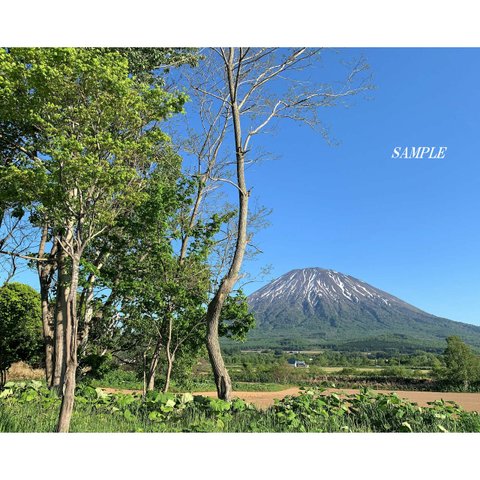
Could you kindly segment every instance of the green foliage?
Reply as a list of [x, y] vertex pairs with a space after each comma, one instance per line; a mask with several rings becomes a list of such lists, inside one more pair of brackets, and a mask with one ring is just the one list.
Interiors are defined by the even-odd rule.
[[222, 309], [219, 330], [219, 335], [228, 338], [236, 340], [245, 340], [248, 332], [255, 327], [255, 319], [254, 314], [250, 312], [247, 300], [247, 296], [239, 289], [227, 298]]
[[[119, 219], [144, 199], [147, 180], [164, 161], [174, 167], [179, 161], [163, 154], [171, 148], [169, 138], [160, 128], [160, 123], [173, 114], [182, 111], [186, 96], [182, 93], [168, 93], [159, 85], [153, 85], [130, 74], [128, 59], [118, 52], [92, 48], [13, 48], [0, 50], [0, 94], [2, 101], [0, 112], [0, 124], [13, 125], [25, 133], [21, 137], [21, 145], [17, 144], [19, 137], [2, 137], [2, 141], [15, 153], [14, 161], [0, 166], [0, 204], [13, 200], [30, 211], [30, 218], [34, 226], [47, 221], [54, 235], [61, 235], [70, 227], [75, 233], [74, 251], [81, 257], [88, 243], [108, 229], [116, 226]], [[88, 260], [83, 267], [88, 269]]]
[[101, 376], [101, 378], [89, 380], [87, 376], [84, 382], [96, 387], [106, 387], [122, 389], [141, 389], [143, 385], [141, 380], [134, 371], [119, 369], [121, 368], [116, 368], [109, 370]]
[[151, 82], [159, 82], [163, 84], [163, 77], [155, 73], [160, 69], [167, 73], [171, 67], [177, 67], [181, 65], [188, 65], [192, 67], [196, 66], [199, 59], [198, 52], [192, 48], [148, 48], [128, 47], [126, 48], [106, 48], [105, 51], [116, 51], [123, 55], [128, 61], [130, 72], [134, 75]]
[[443, 355], [445, 367], [438, 367], [435, 372], [438, 378], [447, 384], [453, 386], [461, 387], [466, 390], [472, 383], [480, 381], [480, 359], [472, 352], [471, 348], [462, 341], [459, 337], [453, 336], [447, 338], [447, 346]]
[[[179, 384], [188, 385], [191, 369], [204, 347], [206, 330], [205, 315], [210, 293], [212, 272], [208, 260], [217, 235], [223, 223], [230, 218], [231, 213], [213, 215], [206, 221], [197, 221], [194, 227], [189, 226], [189, 216], [194, 194], [193, 183], [180, 175], [172, 175], [172, 169], [162, 174], [157, 173], [149, 178], [145, 198], [123, 219], [120, 234], [114, 231], [109, 234], [110, 241], [115, 247], [102, 271], [99, 283], [114, 289], [117, 303], [109, 314], [114, 315], [121, 311], [122, 323], [118, 330], [118, 341], [121, 347], [142, 370], [145, 354], [148, 363], [159, 348], [162, 359], [160, 366], [165, 364], [167, 343], [175, 358], [173, 376]], [[246, 298], [241, 292], [228, 305], [228, 318], [224, 321], [232, 335], [241, 339], [254, 318], [247, 312]], [[179, 245], [187, 235], [190, 240], [186, 251], [181, 251]]]
[[100, 355], [92, 353], [84, 357], [81, 362], [81, 367], [87, 370], [86, 377], [96, 379], [103, 379], [110, 372], [115, 369], [115, 365], [112, 359], [111, 355]]
[[476, 412], [470, 413], [465, 411], [453, 402], [436, 401], [430, 403], [428, 407], [421, 407], [416, 404], [402, 399], [395, 394], [380, 394], [364, 389], [357, 394], [340, 396], [334, 393], [330, 394], [323, 394], [321, 389], [311, 389], [296, 397], [287, 397], [281, 401], [276, 402], [273, 411], [282, 429], [288, 431], [315, 431], [320, 432], [343, 431], [390, 432], [427, 432], [466, 431], [473, 426], [475, 432], [480, 428], [480, 415]]
[[[111, 334], [111, 318], [125, 299], [134, 297], [131, 303], [137, 311], [137, 324], [125, 326], [142, 334], [142, 327], [148, 323], [151, 332], [156, 326], [151, 318], [163, 317], [162, 334], [174, 314], [177, 326], [182, 318], [196, 324], [201, 310], [208, 273], [204, 258], [176, 274], [177, 264], [171, 243], [179, 238], [175, 231], [179, 221], [177, 213], [190, 205], [187, 182], [180, 176], [181, 158], [174, 152], [170, 139], [161, 128], [162, 121], [182, 111], [188, 96], [183, 92], [165, 88], [161, 76], [153, 72], [159, 67], [165, 70], [169, 65], [195, 64], [196, 52], [191, 49], [27, 48], [0, 49], [0, 125], [12, 125], [12, 135], [7, 137], [2, 133], [0, 144], [8, 147], [12, 161], [0, 163], [0, 205], [17, 206], [28, 212], [32, 227], [48, 225], [50, 238], [62, 240], [60, 247], [70, 257], [65, 282], [71, 284], [79, 264], [80, 287], [85, 287], [90, 276], [95, 274], [98, 286], [110, 289], [116, 297], [93, 321], [92, 340], [98, 343], [87, 352], [86, 362], [96, 377], [106, 373], [94, 371], [106, 367], [98, 364], [97, 345], [101, 344], [102, 349], [114, 346], [118, 336]], [[100, 252], [103, 256], [103, 271], [94, 263]], [[85, 305], [79, 304], [80, 332]], [[97, 311], [102, 309], [101, 301], [97, 299], [91, 305]], [[138, 336], [132, 335], [129, 344], [136, 343]], [[146, 308], [149, 318], [141, 318]], [[163, 272], [157, 272], [161, 265], [166, 267]]]
[[7, 370], [13, 362], [24, 360], [28, 362], [36, 361], [40, 352], [42, 343], [42, 331], [40, 297], [38, 293], [30, 286], [18, 283], [9, 283], [0, 288], [0, 370]]

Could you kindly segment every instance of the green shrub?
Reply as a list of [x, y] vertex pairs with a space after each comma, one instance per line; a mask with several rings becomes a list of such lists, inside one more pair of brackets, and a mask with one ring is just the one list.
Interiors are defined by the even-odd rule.
[[142, 381], [138, 377], [134, 371], [129, 371], [118, 368], [116, 369], [107, 369], [106, 373], [102, 377], [89, 382], [88, 378], [85, 380], [92, 385], [97, 386], [114, 388], [133, 389], [142, 389], [143, 385]]

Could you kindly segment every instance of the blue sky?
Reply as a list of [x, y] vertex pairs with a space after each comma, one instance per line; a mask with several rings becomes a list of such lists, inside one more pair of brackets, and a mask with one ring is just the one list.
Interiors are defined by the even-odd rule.
[[[271, 226], [258, 234], [256, 240], [264, 254], [246, 265], [246, 269], [255, 275], [263, 265], [273, 265], [272, 274], [263, 282], [247, 285], [247, 294], [290, 269], [315, 266], [334, 269], [361, 279], [433, 314], [460, 321], [480, 324], [480, 165], [479, 161], [480, 141], [480, 49], [358, 49], [340, 50], [338, 59], [364, 55], [370, 65], [376, 89], [369, 93], [370, 99], [356, 98], [350, 108], [330, 109], [323, 117], [340, 145], [332, 147], [327, 145], [318, 133], [291, 124], [278, 127], [277, 135], [261, 137], [264, 147], [281, 158], [257, 165], [248, 172], [248, 181], [260, 203], [273, 209], [270, 219]], [[448, 146], [446, 159], [391, 159], [394, 146], [425, 146]]]

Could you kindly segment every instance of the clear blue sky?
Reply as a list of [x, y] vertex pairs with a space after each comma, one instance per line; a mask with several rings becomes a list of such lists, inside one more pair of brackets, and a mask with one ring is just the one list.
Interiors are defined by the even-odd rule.
[[[361, 279], [433, 314], [480, 325], [480, 49], [351, 49], [341, 51], [341, 56], [364, 55], [370, 64], [376, 87], [369, 100], [357, 99], [351, 108], [330, 110], [324, 118], [341, 145], [329, 147], [319, 135], [305, 127], [280, 127], [275, 137], [262, 137], [266, 149], [280, 155], [279, 159], [258, 165], [248, 172], [248, 182], [261, 203], [273, 209], [270, 227], [257, 235], [257, 242], [265, 254], [245, 266], [253, 274], [263, 265], [272, 264], [272, 279], [292, 269], [315, 266], [334, 269]], [[391, 159], [394, 146], [421, 146], [448, 146], [446, 159]], [[248, 293], [260, 287], [262, 282], [246, 287]]]

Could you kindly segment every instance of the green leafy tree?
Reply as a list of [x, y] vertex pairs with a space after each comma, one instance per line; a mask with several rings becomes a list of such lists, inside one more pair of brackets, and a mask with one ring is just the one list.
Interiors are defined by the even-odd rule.
[[0, 288], [0, 387], [4, 385], [7, 371], [11, 364], [18, 361], [31, 361], [38, 356], [42, 341], [40, 299], [39, 295], [32, 287], [19, 283], [9, 283]]
[[[110, 229], [144, 198], [147, 179], [163, 159], [163, 150], [170, 140], [160, 128], [160, 122], [172, 114], [181, 111], [186, 98], [183, 94], [174, 94], [131, 75], [128, 59], [119, 52], [85, 48], [20, 48], [0, 51], [0, 93], [2, 100], [0, 119], [2, 123], [35, 125], [35, 133], [18, 145], [11, 139], [5, 139], [17, 153], [17, 161], [2, 167], [0, 191], [7, 191], [25, 199], [33, 224], [48, 227], [51, 243], [57, 246], [56, 263], [58, 274], [55, 310], [62, 321], [56, 321], [55, 346], [57, 351], [64, 350], [60, 360], [62, 379], [59, 390], [63, 392], [62, 403], [58, 426], [58, 431], [68, 431], [73, 407], [76, 376], [79, 319], [77, 301], [82, 261], [85, 253], [94, 240]], [[39, 261], [49, 261], [42, 256]]]
[[436, 368], [436, 376], [448, 384], [454, 386], [460, 387], [466, 390], [472, 382], [480, 381], [480, 360], [473, 352], [470, 347], [466, 344], [457, 336], [451, 336], [446, 339], [447, 343], [443, 356], [445, 367]]
[[209, 222], [197, 224], [194, 230], [189, 233], [193, 239], [186, 251], [179, 246], [185, 229], [184, 213], [192, 203], [190, 182], [181, 178], [177, 184], [167, 184], [163, 176], [151, 178], [147, 199], [127, 220], [123, 236], [117, 240], [121, 246], [109, 260], [104, 273], [110, 284], [118, 305], [117, 310], [122, 316], [122, 337], [125, 341], [124, 347], [132, 346], [136, 351], [141, 350], [141, 355], [135, 355], [137, 363], [144, 360], [146, 369], [146, 388], [152, 391], [161, 358], [165, 359], [166, 364], [163, 390], [168, 390], [174, 362], [179, 356], [188, 351], [190, 356], [195, 357], [203, 345], [205, 336], [205, 305], [208, 300], [210, 269], [207, 261], [213, 238], [225, 218], [215, 214]]

